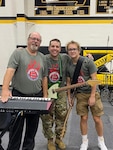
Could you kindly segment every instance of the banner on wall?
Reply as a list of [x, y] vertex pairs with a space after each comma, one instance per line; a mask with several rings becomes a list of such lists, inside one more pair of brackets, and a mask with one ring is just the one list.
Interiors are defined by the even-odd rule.
[[97, 8], [96, 13], [103, 14], [113, 14], [113, 0], [97, 0]]
[[[64, 17], [71, 16], [90, 16], [91, 8], [92, 10], [91, 5], [91, 0], [35, 0], [35, 15], [40, 16], [60, 16], [58, 17], [62, 16]], [[99, 14], [99, 15], [108, 14], [113, 14], [113, 0], [95, 0], [95, 4], [96, 8], [94, 14], [94, 15]]]
[[74, 16], [79, 15], [90, 15], [90, 0], [35, 0], [35, 15], [42, 16], [56, 16], [54, 15], [59, 16], [57, 15], [62, 16], [66, 16], [70, 15]]
[[0, 0], [0, 7], [6, 6], [5, 5], [5, 0]]

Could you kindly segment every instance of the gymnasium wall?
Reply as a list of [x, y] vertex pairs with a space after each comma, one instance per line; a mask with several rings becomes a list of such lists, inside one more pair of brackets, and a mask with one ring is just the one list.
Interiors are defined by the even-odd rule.
[[82, 0], [74, 1], [77, 3], [68, 3], [69, 1], [60, 0], [55, 2], [48, 3], [44, 0], [0, 0], [0, 46], [1, 50], [0, 61], [0, 85], [2, 85], [3, 78], [7, 65], [9, 57], [16, 47], [26, 46], [26, 40], [29, 33], [33, 31], [39, 31], [42, 36], [42, 42], [40, 50], [44, 53], [48, 53], [47, 48], [49, 41], [53, 38], [59, 38], [62, 44], [63, 52], [65, 52], [65, 46], [68, 41], [73, 40], [78, 41], [83, 49], [113, 49], [113, 9], [112, 11], [113, 5], [113, 0], [109, 0], [109, 2], [104, 0]]

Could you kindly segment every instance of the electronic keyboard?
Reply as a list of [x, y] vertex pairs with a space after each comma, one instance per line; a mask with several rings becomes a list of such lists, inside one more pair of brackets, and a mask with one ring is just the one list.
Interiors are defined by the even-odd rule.
[[51, 106], [52, 102], [51, 98], [35, 97], [14, 97], [16, 96], [9, 98], [9, 100], [8, 101], [4, 103], [0, 101], [0, 112], [17, 112], [21, 111], [28, 112], [40, 110], [49, 110], [50, 106]]

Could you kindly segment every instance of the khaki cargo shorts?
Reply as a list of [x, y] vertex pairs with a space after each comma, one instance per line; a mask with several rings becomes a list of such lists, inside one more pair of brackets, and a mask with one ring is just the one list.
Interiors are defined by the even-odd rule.
[[95, 95], [95, 101], [96, 99], [95, 105], [94, 105], [90, 107], [88, 104], [88, 100], [90, 96], [90, 94], [82, 93], [77, 93], [76, 96], [77, 101], [76, 106], [76, 110], [78, 115], [82, 116], [87, 115], [89, 110], [91, 110], [93, 116], [100, 116], [104, 114], [103, 109], [103, 105], [101, 101], [100, 95], [97, 91]]

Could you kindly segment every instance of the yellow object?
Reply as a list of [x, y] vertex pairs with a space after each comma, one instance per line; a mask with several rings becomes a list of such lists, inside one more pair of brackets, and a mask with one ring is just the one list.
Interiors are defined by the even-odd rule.
[[65, 150], [66, 148], [66, 147], [62, 140], [58, 139], [56, 139], [55, 142], [59, 149], [61, 150]]
[[[106, 64], [107, 63], [108, 63], [113, 60], [113, 50], [83, 50], [83, 56], [85, 56], [90, 53], [90, 54], [94, 55], [92, 54], [105, 55], [96, 60], [94, 62], [97, 67], [98, 68]], [[97, 74], [97, 79], [101, 81], [101, 85], [104, 85], [113, 86], [113, 73], [107, 72], [100, 72], [100, 74]]]
[[55, 144], [52, 142], [54, 141], [48, 140], [48, 145], [47, 146], [48, 150], [56, 150]]

